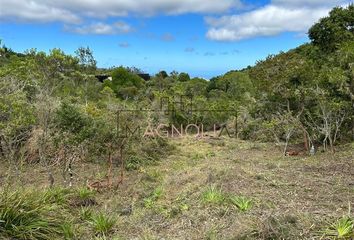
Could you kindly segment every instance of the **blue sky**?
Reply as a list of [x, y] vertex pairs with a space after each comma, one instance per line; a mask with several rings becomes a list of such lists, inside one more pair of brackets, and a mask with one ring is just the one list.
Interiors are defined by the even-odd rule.
[[122, 66], [134, 66], [152, 74], [160, 70], [186, 72], [193, 76], [209, 78], [234, 69], [240, 69], [254, 64], [258, 60], [263, 59], [268, 55], [288, 50], [308, 41], [306, 33], [309, 26], [328, 13], [332, 7], [351, 3], [346, 0], [274, 0], [268, 1], [217, 0], [63, 0], [0, 0], [0, 37], [6, 45], [16, 51], [23, 51], [30, 48], [46, 51], [53, 48], [60, 48], [71, 55], [79, 46], [89, 46], [93, 51], [99, 67]]

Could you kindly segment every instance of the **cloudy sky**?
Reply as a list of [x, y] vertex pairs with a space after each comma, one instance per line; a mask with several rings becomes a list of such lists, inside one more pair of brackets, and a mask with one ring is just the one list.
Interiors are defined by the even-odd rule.
[[352, 0], [210, 0], [0, 0], [0, 38], [8, 46], [17, 51], [23, 51], [30, 48], [46, 51], [53, 48], [60, 48], [71, 54], [80, 46], [89, 46], [93, 51], [100, 67], [109, 67], [114, 65], [134, 66], [152, 74], [163, 69], [169, 72], [173, 70], [189, 72], [193, 76], [212, 77], [233, 69], [238, 69], [254, 64], [257, 60], [265, 58], [269, 54], [285, 51], [308, 41], [306, 33], [309, 27], [320, 18], [327, 15], [330, 9], [335, 6], [344, 6]]

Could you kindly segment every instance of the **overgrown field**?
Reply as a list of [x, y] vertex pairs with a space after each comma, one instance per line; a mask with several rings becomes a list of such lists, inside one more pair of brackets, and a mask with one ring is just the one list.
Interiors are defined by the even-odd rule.
[[[18, 177], [8, 178], [7, 166], [2, 165], [0, 169], [1, 192], [0, 199], [0, 236], [4, 239], [64, 239], [104, 239], [320, 239], [353, 238], [354, 176], [354, 144], [342, 146], [335, 154], [317, 152], [315, 156], [305, 155], [282, 157], [281, 150], [270, 144], [254, 143], [229, 138], [196, 140], [192, 138], [171, 140], [175, 148], [170, 155], [151, 165], [141, 166], [136, 170], [128, 171], [123, 182], [118, 188], [106, 189], [99, 192], [91, 191], [86, 188], [86, 181], [103, 178], [107, 171], [105, 163], [88, 163], [74, 166], [74, 184], [72, 188], [63, 188], [64, 184], [60, 182], [61, 169], [55, 168], [54, 175], [57, 180], [53, 188], [48, 190], [46, 169], [35, 164], [23, 166]], [[118, 176], [119, 168], [114, 167], [115, 180]], [[11, 179], [12, 184], [4, 186]]]

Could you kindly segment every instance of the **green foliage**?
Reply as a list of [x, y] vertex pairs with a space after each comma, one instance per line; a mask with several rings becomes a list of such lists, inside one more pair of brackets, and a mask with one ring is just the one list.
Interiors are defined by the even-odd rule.
[[225, 197], [221, 190], [217, 188], [218, 187], [211, 185], [213, 186], [209, 186], [202, 194], [202, 200], [204, 203], [213, 204], [221, 204], [224, 202], [225, 198]]
[[94, 130], [91, 119], [88, 116], [81, 112], [79, 108], [72, 104], [65, 102], [63, 102], [60, 107], [57, 111], [57, 118], [56, 116], [57, 125], [61, 130], [62, 132], [67, 134], [69, 138], [68, 141], [72, 144], [78, 144], [89, 138], [94, 134]]
[[95, 196], [95, 192], [94, 192], [86, 187], [82, 187], [77, 190], [78, 198], [79, 196], [80, 200], [86, 200], [91, 199]]
[[85, 221], [89, 221], [92, 218], [93, 214], [92, 210], [88, 207], [81, 207], [80, 212], [80, 218]]
[[168, 77], [168, 75], [166, 71], [163, 70], [161, 71], [157, 74], [157, 77], [160, 77], [164, 79]]
[[119, 68], [114, 69], [112, 73], [112, 81], [109, 86], [111, 87], [116, 94], [118, 96], [124, 99], [128, 98], [132, 98], [138, 94], [138, 90], [144, 87], [145, 83], [144, 80], [137, 75], [128, 71], [128, 70], [122, 67], [117, 67]]
[[233, 196], [229, 197], [230, 202], [239, 210], [244, 212], [250, 210], [252, 206], [252, 200], [246, 197], [242, 196]]
[[354, 40], [354, 5], [352, 4], [347, 7], [348, 8], [337, 7], [331, 10], [328, 17], [324, 17], [317, 23], [310, 28], [309, 33], [309, 37], [315, 45], [320, 47], [322, 50], [331, 52], [337, 49], [343, 42], [352, 41]]
[[67, 204], [71, 194], [70, 190], [68, 189], [63, 188], [59, 187], [53, 187], [55, 188], [51, 188], [45, 191], [43, 196], [44, 200], [48, 203], [60, 205], [63, 205]]
[[351, 237], [354, 237], [354, 223], [352, 219], [346, 216], [339, 219], [334, 223], [325, 231], [325, 236], [330, 237], [335, 237], [341, 239], [351, 239]]
[[71, 239], [75, 239], [75, 228], [73, 223], [71, 222], [66, 222], [61, 225], [61, 226], [63, 234], [64, 239], [68, 240]]
[[0, 147], [7, 160], [14, 163], [18, 150], [22, 147], [24, 142], [29, 136], [31, 130], [35, 123], [34, 107], [28, 100], [22, 86], [9, 78], [1, 78], [0, 83]]
[[87, 70], [91, 72], [95, 70], [96, 68], [96, 60], [94, 59], [92, 50], [88, 47], [84, 48], [85, 47], [79, 47], [75, 52], [76, 55], [79, 60], [80, 65], [85, 69], [83, 70]]
[[181, 82], [186, 82], [190, 80], [190, 77], [188, 73], [180, 73], [178, 76], [178, 81]]
[[147, 208], [154, 208], [156, 202], [163, 194], [163, 189], [162, 187], [158, 187], [156, 188], [155, 188], [153, 192], [150, 195], [150, 196], [144, 199], [144, 206]]
[[13, 192], [7, 191], [2, 191], [0, 195], [0, 231], [2, 235], [10, 238], [23, 239], [52, 239], [62, 234], [61, 218], [62, 217], [52, 213], [59, 211], [58, 206], [54, 204], [47, 204], [47, 200], [45, 196], [36, 192], [27, 191], [22, 189]]
[[96, 234], [103, 235], [105, 235], [112, 231], [113, 228], [116, 222], [116, 219], [113, 217], [109, 215], [105, 214], [101, 212], [102, 213], [94, 214], [92, 216], [90, 222], [91, 223]]

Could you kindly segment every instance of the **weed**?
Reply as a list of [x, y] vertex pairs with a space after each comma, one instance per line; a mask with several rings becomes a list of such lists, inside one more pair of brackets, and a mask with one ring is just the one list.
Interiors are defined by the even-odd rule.
[[55, 187], [47, 190], [44, 194], [44, 200], [49, 203], [54, 203], [59, 205], [63, 205], [66, 204], [71, 193], [69, 189], [67, 189], [59, 187]]
[[328, 228], [325, 232], [325, 236], [332, 237], [342, 238], [347, 238], [354, 237], [354, 223], [352, 219], [346, 216], [339, 219]]
[[[40, 194], [22, 189], [14, 192], [2, 191], [0, 194], [0, 231], [3, 236], [7, 236], [12, 239], [53, 239], [53, 237], [62, 234], [62, 231], [60, 223], [60, 216], [53, 215], [50, 211], [57, 208], [54, 204], [48, 205], [46, 202], [47, 195]], [[60, 212], [59, 210], [54, 212]]]
[[80, 218], [83, 220], [90, 220], [92, 216], [92, 210], [90, 208], [86, 207], [81, 207], [80, 212]]
[[156, 201], [162, 196], [163, 192], [163, 188], [161, 187], [157, 187], [151, 194], [149, 197], [144, 199], [144, 206], [147, 208], [153, 208], [155, 204]]
[[216, 156], [215, 152], [209, 151], [206, 155], [206, 157], [215, 157]]
[[76, 206], [89, 206], [96, 205], [97, 203], [94, 198], [95, 194], [95, 192], [85, 187], [82, 187], [78, 189], [77, 190], [74, 197], [71, 202], [71, 205]]
[[189, 210], [189, 206], [187, 204], [183, 203], [179, 206], [179, 209], [182, 211], [188, 211]]
[[214, 186], [209, 186], [202, 194], [202, 200], [204, 203], [219, 204], [223, 203], [225, 199], [224, 195], [221, 190], [218, 189]]
[[75, 232], [73, 223], [67, 222], [65, 222], [65, 223], [61, 225], [62, 230], [64, 238], [65, 239], [74, 239], [75, 235]]
[[79, 188], [78, 191], [78, 197], [82, 200], [87, 200], [93, 198], [95, 194], [94, 192], [85, 187], [81, 187], [83, 188]]
[[251, 209], [252, 205], [252, 200], [246, 197], [242, 196], [233, 196], [229, 197], [230, 202], [241, 211], [247, 211]]
[[95, 234], [104, 235], [108, 234], [113, 228], [116, 222], [116, 219], [111, 216], [107, 215], [103, 213], [99, 213], [91, 216], [90, 222], [93, 226], [95, 233]]

